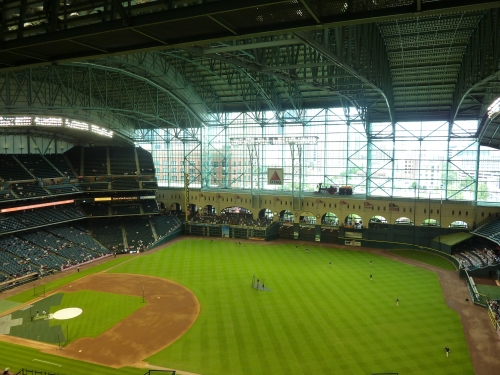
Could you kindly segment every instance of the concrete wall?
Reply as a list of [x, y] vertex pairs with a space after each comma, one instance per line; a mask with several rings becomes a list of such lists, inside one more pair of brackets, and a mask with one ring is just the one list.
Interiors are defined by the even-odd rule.
[[[340, 224], [344, 222], [346, 217], [351, 214], [358, 214], [366, 227], [373, 216], [382, 216], [387, 220], [388, 224], [392, 224], [401, 217], [406, 217], [413, 221], [419, 227], [424, 220], [431, 218], [440, 221], [442, 228], [447, 228], [453, 221], [465, 221], [471, 228], [475, 222], [479, 222], [490, 216], [500, 216], [500, 207], [490, 206], [482, 206], [474, 207], [473, 205], [446, 201], [441, 202], [421, 200], [416, 202], [412, 199], [393, 201], [371, 198], [367, 200], [354, 198], [349, 196], [329, 195], [319, 195], [309, 196], [302, 199], [300, 210], [293, 210], [290, 196], [275, 194], [260, 195], [260, 200], [257, 205], [252, 200], [250, 193], [218, 192], [208, 192], [190, 191], [190, 203], [196, 205], [200, 211], [207, 205], [213, 205], [218, 213], [226, 207], [240, 206], [252, 211], [254, 218], [258, 217], [259, 211], [266, 208], [274, 212], [280, 213], [284, 210], [290, 210], [294, 215], [294, 222], [299, 222], [299, 217], [305, 212], [309, 212], [316, 217], [321, 218], [324, 214], [331, 212], [338, 216]], [[177, 190], [159, 189], [158, 194], [158, 200], [166, 205], [167, 209], [173, 204], [180, 204], [184, 212], [184, 190]], [[390, 203], [397, 206], [391, 208]]]

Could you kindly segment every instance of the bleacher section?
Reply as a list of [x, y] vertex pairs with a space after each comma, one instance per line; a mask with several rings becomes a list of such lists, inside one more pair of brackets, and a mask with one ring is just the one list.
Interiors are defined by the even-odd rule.
[[86, 217], [74, 206], [53, 206], [55, 207], [50, 207], [33, 210], [20, 211], [12, 213], [0, 215], [0, 234], [18, 231], [41, 226], [63, 222], [70, 220], [78, 219]]
[[14, 191], [19, 198], [29, 198], [45, 196], [49, 195], [49, 192], [43, 188], [44, 187], [39, 186], [37, 182], [32, 182], [28, 183], [16, 183], [11, 185], [11, 189]]
[[81, 190], [73, 185], [68, 183], [69, 184], [63, 184], [49, 185], [44, 187], [53, 195], [58, 195], [73, 194], [81, 192]]
[[155, 241], [150, 224], [150, 221], [148, 217], [140, 217], [132, 219], [126, 219], [122, 220], [122, 226], [125, 230], [128, 246], [130, 250], [138, 250], [147, 248], [152, 245]]
[[5, 248], [0, 245], [0, 270], [4, 275], [4, 280], [7, 279], [19, 277], [34, 271], [30, 268], [32, 268], [30, 264], [6, 251]]
[[142, 188], [145, 189], [152, 189], [156, 190], [158, 189], [158, 185], [156, 181], [142, 181]]
[[101, 176], [108, 175], [107, 160], [107, 151], [106, 147], [89, 147], [84, 149], [84, 176]]
[[[154, 191], [159, 188], [154, 175], [155, 170], [151, 153], [139, 148], [110, 146], [84, 147], [77, 146], [62, 154], [42, 155], [38, 154], [0, 155], [0, 205], [4, 208], [14, 208], [14, 211], [0, 214], [0, 282], [6, 281], [5, 285], [9, 288], [35, 279], [46, 274], [59, 271], [115, 252], [143, 251], [166, 239], [169, 234], [177, 235], [181, 229], [180, 222], [173, 216], [158, 217], [159, 210]], [[27, 209], [23, 206], [53, 202], [63, 195], [73, 198], [83, 198], [77, 205], [69, 204]], [[28, 199], [29, 203], [12, 204], [11, 201]], [[97, 198], [104, 198], [99, 202], [93, 202]], [[138, 196], [148, 196], [146, 200]], [[107, 217], [102, 219], [94, 217]]]
[[62, 177], [62, 174], [52, 167], [43, 156], [39, 154], [22, 154], [20, 155], [16, 155], [17, 160], [36, 177], [41, 179], [50, 178]]
[[64, 156], [66, 156], [77, 175], [78, 176], [79, 176], [83, 175], [81, 170], [81, 152], [82, 148], [80, 147], [73, 147], [64, 153]]
[[49, 251], [50, 249], [49, 245], [51, 244], [50, 235], [46, 232], [41, 230], [39, 231], [24, 233], [18, 237], [11, 235], [4, 237], [0, 237], [0, 248], [4, 248], [18, 257], [37, 266], [29, 270], [31, 271], [46, 271], [50, 269], [58, 271], [67, 263], [67, 260]]
[[488, 266], [500, 264], [500, 246], [478, 237], [475, 237], [461, 243], [455, 247], [452, 254], [466, 270], [471, 270]]
[[3, 233], [24, 229], [25, 227], [23, 224], [16, 220], [14, 216], [1, 216], [0, 214], [0, 233], [5, 232]]
[[106, 247], [111, 251], [116, 252], [124, 252], [124, 247], [123, 234], [120, 219], [97, 219], [91, 221], [90, 226], [92, 234], [100, 243]]
[[18, 163], [16, 159], [11, 155], [0, 154], [0, 182], [5, 181], [14, 181], [29, 180], [33, 180], [36, 178], [26, 170], [22, 165]]
[[152, 216], [151, 221], [153, 224], [157, 235], [159, 239], [173, 232], [181, 227], [181, 223], [179, 219], [174, 216], [169, 215], [167, 216]]
[[486, 238], [495, 242], [500, 245], [500, 219], [496, 219], [496, 220], [490, 222], [480, 227], [472, 232], [473, 234]]
[[137, 156], [139, 164], [139, 169], [140, 167], [139, 173], [142, 175], [154, 175], [155, 173], [155, 169], [153, 161], [151, 154], [147, 151], [139, 147], [140, 148], [136, 148]]
[[136, 215], [141, 214], [140, 207], [141, 206], [137, 203], [133, 204], [128, 204], [112, 205], [111, 207], [112, 215]]
[[[47, 160], [65, 176], [67, 176], [71, 178], [76, 177], [71, 169], [70, 165], [67, 162], [63, 154], [48, 154], [48, 155], [44, 155]], [[74, 166], [79, 168], [79, 164]]]
[[58, 226], [56, 227], [52, 227], [47, 229], [48, 232], [72, 242], [86, 249], [91, 251], [93, 253], [88, 253], [94, 257], [97, 255], [101, 256], [105, 254], [109, 253], [109, 251], [98, 243], [87, 233], [77, 228], [70, 226]]
[[7, 201], [17, 199], [17, 197], [13, 194], [12, 190], [8, 189], [3, 189], [1, 190], [0, 191], [0, 201]]
[[137, 168], [135, 156], [135, 152], [133, 147], [109, 147], [109, 152], [111, 175], [137, 175]]
[[157, 213], [159, 212], [158, 204], [157, 204], [156, 200], [148, 200], [141, 202], [144, 214]]
[[109, 204], [107, 203], [89, 203], [82, 205], [82, 206], [86, 213], [90, 216], [96, 217], [103, 216], [109, 216]]
[[111, 185], [111, 189], [114, 190], [136, 190], [140, 189], [139, 182], [134, 178], [129, 178], [125, 179], [119, 179], [112, 181]]
[[80, 183], [79, 185], [81, 190], [84, 191], [97, 191], [108, 190], [109, 184], [108, 182], [96, 182], [94, 183]]
[[103, 256], [110, 252], [82, 230], [69, 226], [59, 226], [46, 230], [41, 230], [26, 232], [19, 234], [0, 237], [0, 275], [8, 275], [12, 278], [35, 272], [59, 271], [63, 268], [92, 260]]

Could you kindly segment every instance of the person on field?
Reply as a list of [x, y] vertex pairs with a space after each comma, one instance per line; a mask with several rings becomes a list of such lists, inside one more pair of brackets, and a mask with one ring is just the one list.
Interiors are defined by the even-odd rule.
[[449, 357], [450, 349], [447, 345], [445, 348], [445, 350], [446, 356]]

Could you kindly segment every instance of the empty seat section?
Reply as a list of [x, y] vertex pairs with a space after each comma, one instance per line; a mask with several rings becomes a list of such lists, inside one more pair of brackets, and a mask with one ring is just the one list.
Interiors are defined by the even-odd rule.
[[60, 184], [56, 185], [52, 185], [46, 186], [44, 187], [53, 195], [73, 194], [81, 192], [82, 191], [78, 188], [71, 184]]
[[79, 176], [83, 175], [82, 171], [80, 170], [81, 164], [81, 153], [82, 147], [77, 147], [72, 148], [64, 153], [64, 154], [67, 158], [73, 167], [73, 168], [77, 174], [77, 176]]
[[14, 231], [19, 230], [25, 228], [25, 226], [20, 222], [15, 219], [12, 215], [8, 216], [4, 216], [0, 215], [0, 233], [2, 233]]
[[[63, 154], [47, 154], [49, 155], [44, 155], [47, 160], [65, 176], [67, 176], [71, 178], [76, 177], [73, 172], [70, 165], [68, 163], [65, 158]], [[79, 164], [75, 167], [79, 168]]]
[[57, 209], [64, 213], [68, 218], [73, 219], [77, 219], [84, 218], [85, 216], [83, 212], [78, 208], [70, 205], [67, 205], [63, 206], [57, 206]]
[[158, 213], [159, 211], [158, 205], [156, 201], [157, 200], [148, 200], [141, 202], [142, 208], [143, 206], [143, 211], [145, 214], [150, 213]]
[[143, 189], [151, 189], [156, 190], [158, 189], [158, 185], [156, 181], [143, 181], [142, 184]]
[[29, 211], [24, 211], [16, 213], [16, 220], [20, 222], [27, 228], [33, 227], [42, 226], [48, 223], [48, 220], [47, 220], [41, 216], [37, 215], [37, 211], [33, 210]]
[[109, 251], [97, 242], [86, 232], [71, 226], [59, 226], [57, 227], [52, 227], [46, 230], [57, 236], [65, 239], [72, 242], [77, 245], [88, 250], [90, 250], [97, 255], [107, 254]]
[[37, 268], [32, 270], [33, 272], [37, 271], [41, 268], [45, 270], [49, 269], [60, 270], [62, 265], [66, 264], [67, 260], [58, 256], [58, 255], [53, 252], [52, 242], [50, 236], [43, 230], [24, 233], [18, 236], [9, 236], [5, 237], [0, 240], [0, 246], [8, 244], [9, 251], [28, 262], [35, 264]]
[[15, 160], [12, 155], [0, 155], [0, 179], [3, 179], [5, 181], [13, 181], [32, 180], [36, 178], [26, 170], [25, 170], [22, 165]]
[[16, 157], [20, 163], [22, 163], [24, 167], [30, 171], [35, 177], [43, 179], [48, 178], [53, 178], [62, 177], [62, 174], [59, 172], [42, 157], [44, 156], [37, 154], [23, 154], [21, 155], [16, 155]]
[[108, 182], [98, 182], [94, 183], [80, 183], [79, 186], [82, 191], [97, 191], [108, 190], [109, 185]]
[[120, 219], [99, 219], [97, 220], [92, 220], [91, 224], [93, 236], [103, 245], [112, 251], [122, 252], [124, 250], [123, 243], [123, 234]]
[[155, 169], [153, 159], [151, 153], [139, 147], [140, 148], [136, 148], [140, 171], [139, 171], [141, 175], [154, 175], [155, 173]]
[[13, 278], [22, 276], [37, 271], [32, 269], [33, 267], [27, 262], [21, 259], [16, 257], [7, 251], [6, 248], [0, 245], [0, 271], [9, 276], [9, 278]]
[[114, 205], [111, 207], [112, 215], [136, 215], [141, 213], [139, 204], [123, 204], [121, 205]]
[[122, 225], [125, 230], [128, 245], [129, 249], [136, 249], [138, 250], [147, 248], [154, 242], [154, 238], [148, 217], [140, 217], [132, 219], [125, 219], [122, 221]]
[[11, 189], [3, 189], [1, 190], [0, 191], [0, 201], [6, 201], [10, 200], [17, 199], [13, 194]]
[[151, 216], [151, 220], [155, 228], [156, 233], [158, 237], [163, 237], [169, 234], [181, 229], [181, 223], [176, 217], [172, 216]]
[[19, 198], [29, 198], [49, 195], [48, 191], [42, 187], [38, 185], [38, 182], [32, 182], [28, 183], [16, 183], [11, 185], [11, 188], [16, 194]]
[[139, 182], [136, 180], [132, 178], [126, 178], [128, 179], [122, 178], [124, 179], [119, 179], [112, 181], [111, 186], [112, 190], [139, 190]]
[[133, 175], [137, 174], [137, 168], [134, 149], [133, 147], [109, 147], [109, 153], [111, 174], [116, 175]]
[[82, 204], [82, 207], [89, 216], [109, 216], [109, 204], [107, 203], [99, 203], [95, 202], [97, 203], [88, 203]]
[[84, 176], [102, 176], [108, 174], [107, 163], [107, 154], [106, 147], [85, 147], [84, 150]]

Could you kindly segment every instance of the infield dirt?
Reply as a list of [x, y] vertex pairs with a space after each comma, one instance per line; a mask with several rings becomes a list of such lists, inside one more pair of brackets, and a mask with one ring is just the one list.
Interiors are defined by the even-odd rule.
[[96, 338], [84, 338], [72, 342], [62, 350], [46, 346], [40, 349], [45, 352], [58, 355], [117, 368], [127, 366], [144, 367], [142, 360], [165, 348], [183, 335], [193, 324], [200, 312], [200, 305], [194, 294], [188, 289], [178, 284], [168, 280], [149, 276], [125, 274], [99, 273], [82, 278], [67, 285], [57, 290], [63, 292], [75, 292], [81, 290], [90, 290], [137, 296], [142, 296], [143, 286], [145, 291], [145, 302], [144, 306]]

